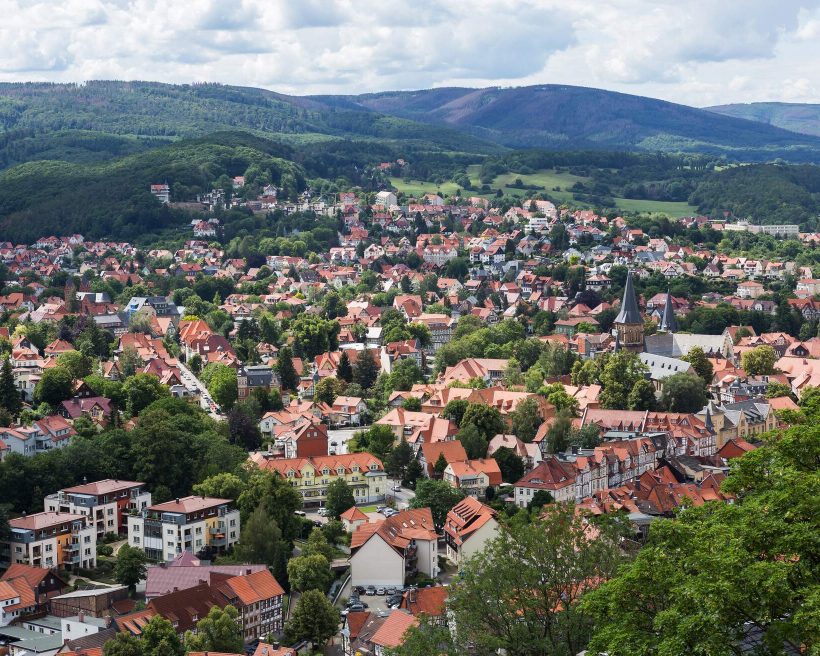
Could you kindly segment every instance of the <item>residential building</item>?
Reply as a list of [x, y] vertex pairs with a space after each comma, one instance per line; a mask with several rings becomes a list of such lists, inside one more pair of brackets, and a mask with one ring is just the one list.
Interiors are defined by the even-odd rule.
[[487, 542], [496, 536], [498, 528], [497, 515], [496, 511], [482, 503], [473, 497], [468, 496], [453, 507], [448, 513], [444, 526], [444, 530], [447, 558], [458, 566], [462, 565], [466, 560], [483, 549]]
[[240, 540], [240, 524], [239, 511], [231, 508], [231, 500], [196, 496], [188, 497], [147, 507], [139, 515], [128, 516], [128, 544], [144, 550], [149, 559], [159, 561], [171, 561], [185, 550], [195, 554], [204, 553], [208, 554], [223, 553]]
[[262, 389], [268, 392], [274, 384], [274, 377], [273, 370], [268, 365], [248, 365], [238, 368], [237, 373], [238, 399], [241, 401], [249, 397], [255, 389]]
[[65, 569], [71, 571], [78, 569], [90, 569], [96, 565], [96, 530], [85, 515], [73, 513], [51, 512], [42, 512], [9, 520], [10, 534], [7, 540], [0, 544], [0, 565], [26, 564], [33, 567]]
[[430, 508], [404, 510], [382, 521], [359, 525], [352, 535], [350, 548], [351, 580], [353, 585], [369, 585], [395, 587], [404, 586], [407, 577], [418, 572], [434, 577], [438, 575], [438, 541]]
[[44, 500], [44, 507], [47, 512], [61, 512], [87, 515], [89, 521], [96, 529], [98, 540], [106, 533], [127, 534], [126, 515], [142, 511], [151, 504], [151, 494], [144, 489], [144, 483], [138, 482], [107, 479], [91, 483], [86, 483], [61, 490], [54, 494], [48, 495]]
[[534, 494], [541, 490], [549, 492], [555, 501], [574, 501], [576, 497], [576, 470], [570, 463], [564, 463], [555, 458], [548, 457], [521, 479], [514, 484], [514, 502], [519, 507], [526, 507], [530, 502]]
[[0, 581], [12, 584], [15, 589], [20, 589], [23, 585], [27, 586], [30, 595], [34, 601], [36, 612], [48, 610], [52, 598], [60, 595], [62, 591], [68, 587], [68, 583], [53, 569], [34, 567], [21, 563], [17, 563], [10, 566], [0, 577]]
[[443, 480], [455, 488], [460, 489], [469, 496], [484, 497], [489, 487], [496, 487], [502, 483], [500, 468], [493, 458], [480, 458], [478, 459], [449, 463], [443, 474]]
[[223, 580], [215, 585], [217, 591], [225, 597], [239, 612], [239, 620], [242, 630], [244, 641], [248, 643], [265, 638], [269, 635], [283, 633], [283, 608], [284, 590], [267, 568], [266, 568], [253, 573], [249, 568], [243, 575], [230, 577], [218, 573], [214, 578]]
[[328, 484], [340, 478], [351, 487], [356, 502], [361, 504], [378, 502], [384, 500], [387, 486], [386, 475], [382, 461], [368, 453], [359, 453], [297, 458], [275, 459], [264, 453], [256, 452], [249, 459], [262, 469], [276, 472], [288, 481], [303, 496], [303, 502], [306, 507], [324, 507]]

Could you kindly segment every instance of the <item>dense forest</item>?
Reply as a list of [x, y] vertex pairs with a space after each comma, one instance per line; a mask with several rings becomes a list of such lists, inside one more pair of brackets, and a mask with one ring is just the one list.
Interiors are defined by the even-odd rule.
[[174, 200], [191, 200], [198, 193], [209, 191], [220, 178], [242, 175], [253, 165], [263, 178], [283, 189], [286, 195], [295, 195], [306, 187], [305, 171], [287, 157], [293, 157], [290, 148], [251, 135], [222, 133], [206, 138], [189, 140], [99, 164], [81, 164], [56, 161], [30, 162], [0, 173], [0, 232], [4, 239], [32, 241], [43, 235], [80, 233], [90, 238], [107, 237], [135, 240], [175, 225], [182, 226], [191, 220], [188, 213], [161, 205], [148, 191], [151, 183], [170, 182]]

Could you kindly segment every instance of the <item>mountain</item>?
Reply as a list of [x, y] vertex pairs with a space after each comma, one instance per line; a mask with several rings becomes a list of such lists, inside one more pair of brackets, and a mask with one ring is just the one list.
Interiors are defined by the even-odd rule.
[[796, 133], [775, 126], [654, 99], [596, 89], [562, 85], [544, 85], [514, 88], [448, 88], [343, 96], [289, 96], [262, 89], [211, 84], [174, 85], [149, 82], [94, 81], [83, 84], [0, 84], [0, 169], [40, 158], [92, 163], [141, 151], [175, 139], [203, 136], [218, 131], [243, 130], [301, 147], [309, 144], [363, 142], [400, 151], [405, 156], [419, 152], [478, 155], [497, 154], [511, 148], [623, 150], [653, 152], [703, 152], [745, 161], [763, 161], [780, 157], [793, 161], [820, 162], [820, 137]]
[[726, 116], [750, 120], [782, 128], [793, 132], [815, 136], [820, 136], [820, 104], [783, 103], [777, 102], [758, 102], [743, 104], [728, 104], [704, 108], [709, 111]]
[[80, 233], [90, 238], [112, 237], [134, 241], [147, 238], [167, 228], [184, 226], [192, 219], [189, 213], [160, 205], [149, 193], [149, 184], [168, 181], [176, 196], [186, 198], [210, 190], [221, 177], [242, 175], [254, 164], [272, 183], [296, 193], [307, 187], [304, 169], [289, 159], [292, 155], [291, 148], [245, 133], [218, 133], [204, 138], [182, 140], [140, 153], [129, 155], [104, 163], [83, 164], [60, 161], [39, 161], [29, 162], [0, 172], [0, 233], [3, 239], [29, 243], [42, 235]]
[[182, 138], [199, 137], [219, 131], [244, 130], [296, 145], [353, 139], [400, 145], [405, 149], [489, 154], [503, 149], [446, 126], [431, 126], [373, 112], [346, 111], [302, 97], [286, 96], [262, 89], [209, 84], [175, 85], [146, 82], [93, 81], [83, 84], [0, 84], [0, 169], [34, 159], [60, 159], [68, 161], [98, 161]]
[[624, 149], [646, 151], [683, 151], [722, 154], [744, 160], [766, 160], [780, 155], [795, 161], [820, 161], [820, 139], [752, 121], [720, 115], [713, 112], [654, 99], [596, 89], [563, 85], [539, 85], [514, 88], [443, 88], [427, 90], [377, 93], [354, 96], [313, 96], [313, 100], [344, 110], [359, 108], [425, 123], [453, 127], [482, 139], [514, 148], [533, 147], [552, 149]]

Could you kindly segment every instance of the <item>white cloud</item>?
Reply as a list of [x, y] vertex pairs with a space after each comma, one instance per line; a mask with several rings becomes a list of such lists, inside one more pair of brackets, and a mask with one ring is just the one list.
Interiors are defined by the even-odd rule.
[[452, 85], [474, 86], [555, 83], [600, 87], [663, 98], [694, 105], [760, 100], [820, 101], [820, 0], [612, 0], [605, 3], [582, 0], [319, 0], [188, 0], [179, 3], [156, 0], [63, 0], [59, 3], [27, 0], [0, 0], [0, 81], [44, 80], [75, 81], [103, 78], [156, 80], [170, 82], [214, 81], [233, 84], [262, 86], [286, 93], [346, 93]]

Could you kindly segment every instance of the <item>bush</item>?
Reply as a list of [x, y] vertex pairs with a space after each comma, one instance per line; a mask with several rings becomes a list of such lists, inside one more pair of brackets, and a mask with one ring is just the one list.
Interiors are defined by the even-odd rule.
[[97, 554], [100, 556], [113, 556], [113, 548], [106, 544], [98, 544], [97, 547]]

